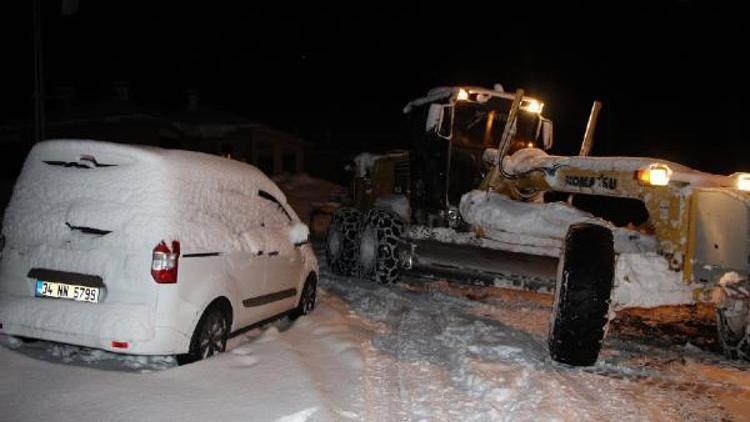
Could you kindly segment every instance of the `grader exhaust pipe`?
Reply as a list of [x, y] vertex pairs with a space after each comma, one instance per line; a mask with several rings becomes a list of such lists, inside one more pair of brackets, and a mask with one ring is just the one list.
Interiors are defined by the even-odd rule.
[[498, 177], [502, 172], [502, 162], [509, 149], [515, 133], [515, 123], [517, 119], [517, 115], [524, 95], [524, 89], [518, 89], [515, 93], [515, 97], [510, 109], [504, 128], [503, 132], [498, 145], [496, 161], [485, 178], [480, 185], [480, 189], [489, 191], [495, 189], [495, 182], [501, 179]]
[[[598, 101], [594, 101], [584, 135], [583, 141], [580, 148], [579, 155], [581, 157], [585, 157], [589, 155], [592, 148], [593, 147], [594, 135], [599, 114], [602, 107], [602, 103]], [[572, 205], [574, 195], [570, 194], [566, 202], [570, 205]]]
[[593, 140], [596, 126], [598, 119], [599, 113], [602, 107], [602, 103], [598, 101], [594, 101], [589, 118], [586, 128], [582, 144], [580, 149], [579, 156], [584, 157], [588, 156], [590, 152], [593, 145]]

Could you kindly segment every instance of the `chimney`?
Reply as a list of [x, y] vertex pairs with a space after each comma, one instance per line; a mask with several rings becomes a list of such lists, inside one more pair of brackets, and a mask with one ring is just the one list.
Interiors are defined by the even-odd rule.
[[115, 100], [119, 102], [130, 102], [130, 89], [128, 81], [114, 81]]
[[200, 92], [198, 89], [193, 88], [186, 91], [187, 105], [187, 111], [197, 111], [199, 106]]
[[56, 95], [61, 105], [64, 110], [69, 110], [71, 107], [75, 99], [75, 90], [73, 86], [56, 86]]

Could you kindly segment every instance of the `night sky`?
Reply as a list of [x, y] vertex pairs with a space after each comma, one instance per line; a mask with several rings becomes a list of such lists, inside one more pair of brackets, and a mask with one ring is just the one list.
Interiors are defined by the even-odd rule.
[[[508, 91], [519, 87], [546, 102], [545, 113], [555, 121], [557, 153], [576, 153], [593, 99], [604, 103], [593, 155], [652, 155], [715, 172], [750, 170], [746, 111], [748, 31], [738, 4], [694, 1], [632, 2], [451, 2], [441, 6], [434, 2], [354, 2], [334, 3], [240, 2], [220, 5], [216, 2], [177, 2], [173, 4], [80, 0], [74, 15], [64, 15], [61, 0], [43, 1], [42, 22], [47, 93], [53, 95], [55, 86], [74, 86], [80, 101], [111, 96], [113, 80], [128, 80], [136, 103], [182, 108], [186, 88], [198, 88], [204, 104], [296, 133], [325, 148], [381, 150], [409, 144], [399, 133], [405, 103], [437, 85], [504, 85]], [[0, 125], [31, 119], [33, 76], [31, 1], [17, 1], [3, 12], [3, 95]]]

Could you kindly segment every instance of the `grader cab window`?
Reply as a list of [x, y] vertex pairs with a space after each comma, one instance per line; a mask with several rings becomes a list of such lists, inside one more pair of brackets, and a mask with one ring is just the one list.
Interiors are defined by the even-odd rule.
[[[454, 120], [453, 143], [460, 146], [479, 148], [496, 147], [499, 142], [503, 132], [507, 118], [507, 112], [487, 107], [485, 104], [467, 103], [456, 103]], [[518, 115], [516, 131], [516, 139], [524, 146], [535, 142], [538, 134], [539, 118], [537, 114], [522, 111]]]

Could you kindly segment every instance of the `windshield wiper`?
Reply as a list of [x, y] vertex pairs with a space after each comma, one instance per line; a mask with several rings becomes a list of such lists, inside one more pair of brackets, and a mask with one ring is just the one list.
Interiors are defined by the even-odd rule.
[[79, 226], [74, 226], [67, 222], [66, 221], [66, 226], [70, 229], [74, 231], [80, 231], [81, 233], [93, 235], [103, 236], [107, 234], [111, 233], [111, 231], [103, 230], [89, 227]]
[[82, 155], [79, 161], [73, 162], [45, 160], [43, 162], [49, 165], [61, 166], [63, 167], [70, 168], [70, 167], [83, 169], [100, 168], [118, 166], [115, 164], [107, 164], [99, 163], [93, 156], [87, 155]]

